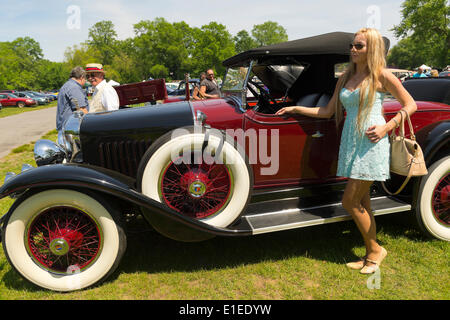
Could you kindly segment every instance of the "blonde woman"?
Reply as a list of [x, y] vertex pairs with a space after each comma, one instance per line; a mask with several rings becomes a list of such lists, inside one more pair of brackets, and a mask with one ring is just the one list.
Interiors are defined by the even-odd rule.
[[401, 104], [404, 111], [411, 115], [416, 111], [417, 107], [413, 99], [394, 75], [385, 68], [385, 49], [384, 42], [379, 32], [375, 29], [363, 28], [356, 33], [350, 47], [350, 60], [349, 67], [339, 79], [332, 97], [327, 106], [313, 108], [298, 106], [286, 107], [279, 110], [276, 115], [291, 114], [295, 113], [318, 118], [331, 118], [335, 113], [337, 125], [343, 118], [343, 105], [346, 112], [346, 117], [342, 133], [339, 156], [337, 175], [349, 178], [344, 193], [342, 204], [352, 217], [362, 235], [366, 249], [366, 255], [358, 261], [348, 263], [347, 266], [352, 269], [359, 269], [362, 274], [370, 274], [375, 272], [387, 254], [386, 250], [376, 242], [376, 226], [370, 203], [370, 187], [374, 181], [384, 181], [389, 178], [389, 149], [388, 132], [397, 127], [402, 118], [399, 113], [386, 123], [383, 115], [382, 104], [385, 92], [390, 92]]

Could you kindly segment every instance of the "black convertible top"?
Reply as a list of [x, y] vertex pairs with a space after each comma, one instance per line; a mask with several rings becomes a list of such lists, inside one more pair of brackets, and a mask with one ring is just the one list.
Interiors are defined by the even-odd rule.
[[[354, 33], [342, 32], [334, 32], [315, 36], [252, 49], [238, 54], [224, 61], [223, 64], [226, 67], [236, 67], [245, 66], [250, 60], [257, 60], [257, 66], [267, 66], [263, 68], [254, 67], [253, 70], [269, 89], [274, 96], [282, 96], [286, 94], [294, 100], [303, 95], [316, 92], [332, 94], [336, 84], [337, 80], [335, 76], [335, 65], [341, 63], [350, 62], [350, 55], [349, 44], [354, 40]], [[274, 65], [300, 65], [306, 68], [299, 74], [294, 74], [286, 69], [280, 70], [272, 70]], [[390, 42], [387, 38], [383, 37], [386, 49], [386, 55], [389, 48]], [[291, 79], [294, 75], [296, 79]]]
[[[253, 49], [243, 52], [223, 61], [223, 65], [227, 67], [238, 66], [244, 62], [255, 59], [277, 56], [293, 56], [302, 57], [322, 55], [330, 56], [334, 56], [337, 62], [348, 61], [349, 53], [350, 53], [349, 46], [354, 37], [354, 33], [340, 32], [333, 32], [316, 36], [295, 40], [285, 42]], [[390, 43], [388, 39], [383, 36], [385, 43], [387, 52]]]

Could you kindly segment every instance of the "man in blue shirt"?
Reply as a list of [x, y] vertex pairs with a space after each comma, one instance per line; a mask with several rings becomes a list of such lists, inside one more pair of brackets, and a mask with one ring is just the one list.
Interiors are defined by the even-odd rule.
[[84, 113], [88, 113], [88, 100], [85, 92], [83, 88], [86, 81], [86, 73], [83, 68], [78, 66], [71, 70], [70, 78], [61, 88], [58, 94], [57, 110], [56, 121], [56, 129], [60, 132], [64, 124], [73, 112], [79, 107]]
[[423, 73], [424, 70], [420, 67], [419, 67], [417, 72], [413, 75], [414, 78], [427, 77], [426, 74]]

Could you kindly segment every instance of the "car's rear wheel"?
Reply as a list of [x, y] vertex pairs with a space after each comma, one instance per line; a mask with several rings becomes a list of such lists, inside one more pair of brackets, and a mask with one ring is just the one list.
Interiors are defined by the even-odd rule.
[[17, 272], [30, 281], [41, 287], [57, 291], [70, 291], [82, 289], [95, 284], [107, 278], [117, 267], [126, 247], [126, 237], [113, 210], [106, 206], [104, 200], [98, 196], [65, 189], [56, 189], [39, 192], [18, 200], [18, 204], [13, 206], [4, 224], [3, 237], [3, 245], [6, 256]]
[[217, 227], [225, 227], [233, 223], [240, 215], [248, 203], [253, 183], [253, 179], [250, 167], [245, 159], [221, 134], [214, 133], [196, 132], [191, 128], [180, 135], [168, 134], [162, 137], [152, 145], [144, 157], [139, 170], [140, 186], [142, 193], [164, 204], [183, 215], [193, 218]]
[[425, 234], [432, 237], [450, 242], [450, 156], [446, 156], [433, 164], [428, 170], [428, 174], [422, 178], [419, 188], [416, 210], [416, 216], [419, 225]]

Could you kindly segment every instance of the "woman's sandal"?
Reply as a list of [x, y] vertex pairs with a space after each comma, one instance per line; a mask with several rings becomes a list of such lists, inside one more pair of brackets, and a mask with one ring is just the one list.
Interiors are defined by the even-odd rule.
[[375, 260], [367, 259], [366, 257], [366, 262], [369, 262], [373, 264], [369, 266], [365, 265], [364, 266], [360, 271], [361, 274], [371, 274], [375, 272], [379, 267], [384, 259], [387, 255], [387, 251], [382, 247], [381, 248], [381, 253], [379, 258], [377, 259], [379, 260]]
[[359, 270], [363, 268], [364, 267], [367, 256], [363, 256], [365, 257], [360, 258], [360, 260], [352, 262], [347, 263], [346, 266], [351, 269], [355, 270]]

